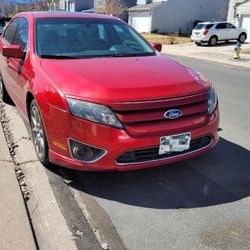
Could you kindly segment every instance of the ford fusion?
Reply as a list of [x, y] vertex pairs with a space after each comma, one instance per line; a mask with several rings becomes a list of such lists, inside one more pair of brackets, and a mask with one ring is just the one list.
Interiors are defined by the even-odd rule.
[[0, 87], [0, 98], [5, 101], [10, 97], [30, 125], [34, 144], [38, 158], [44, 166], [50, 162], [66, 167], [82, 170], [117, 170], [130, 170], [163, 165], [198, 156], [215, 146], [218, 141], [217, 131], [219, 120], [217, 96], [211, 82], [203, 75], [174, 61], [168, 57], [160, 55], [161, 45], [149, 43], [128, 25], [119, 19], [110, 16], [78, 13], [35, 12], [17, 14], [8, 25], [0, 39], [0, 72], [1, 76]]

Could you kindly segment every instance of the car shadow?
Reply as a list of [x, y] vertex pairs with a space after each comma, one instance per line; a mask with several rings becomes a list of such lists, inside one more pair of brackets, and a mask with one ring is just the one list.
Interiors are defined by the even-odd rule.
[[212, 206], [236, 201], [246, 197], [250, 196], [250, 152], [246, 149], [236, 144], [221, 138], [220, 143], [211, 151], [197, 158], [166, 166], [136, 171], [122, 172], [86, 172], [66, 170], [73, 180], [69, 185], [78, 190], [100, 198], [139, 207], [161, 209], [191, 208]]
[[236, 45], [237, 41], [229, 41], [227, 42], [219, 42], [214, 46], [212, 46], [208, 44], [204, 44], [200, 45], [201, 47], [205, 46], [203, 47], [224, 47]]

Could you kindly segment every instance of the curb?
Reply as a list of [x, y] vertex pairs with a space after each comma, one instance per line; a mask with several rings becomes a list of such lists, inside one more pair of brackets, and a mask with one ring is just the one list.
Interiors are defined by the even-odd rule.
[[13, 144], [10, 143], [10, 135], [7, 124], [8, 120], [4, 113], [4, 105], [0, 100], [0, 139], [1, 143], [0, 148], [0, 175], [2, 180], [1, 183], [0, 195], [1, 199], [0, 208], [0, 226], [1, 230], [0, 239], [0, 244], [2, 249], [38, 249], [36, 240], [30, 219], [25, 200], [25, 196], [21, 195], [24, 193], [25, 185], [21, 186], [20, 183], [23, 182], [20, 170], [13, 159], [14, 153]]

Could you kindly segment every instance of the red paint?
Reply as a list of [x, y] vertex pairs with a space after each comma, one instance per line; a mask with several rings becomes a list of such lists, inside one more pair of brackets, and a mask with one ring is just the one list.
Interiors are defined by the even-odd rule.
[[[8, 44], [1, 36], [0, 43], [0, 66], [1, 74], [8, 92], [23, 115], [28, 121], [27, 97], [30, 93], [38, 103], [48, 139], [50, 161], [62, 166], [83, 170], [129, 170], [156, 166], [182, 160], [196, 156], [213, 147], [218, 141], [217, 131], [219, 120], [219, 114], [218, 107], [210, 117], [206, 112], [207, 106], [207, 91], [211, 84], [193, 76], [188, 69], [167, 57], [158, 55], [145, 57], [75, 59], [65, 60], [42, 59], [36, 55], [34, 41], [35, 18], [53, 17], [89, 17], [89, 14], [55, 13], [23, 13], [16, 15], [26, 17], [29, 22], [29, 51], [24, 62], [17, 58], [7, 58], [2, 55]], [[174, 158], [149, 163], [137, 164], [129, 166], [118, 166], [115, 161], [119, 155], [129, 150], [159, 146], [160, 136], [191, 132], [192, 138], [197, 138], [210, 134], [213, 138], [212, 144], [208, 147], [192, 153]], [[123, 130], [102, 125], [74, 117], [69, 112], [66, 96], [81, 100], [88, 101], [108, 106], [114, 111], [124, 126]], [[109, 152], [95, 163], [83, 163], [75, 161], [71, 158], [67, 142], [69, 137], [81, 142], [105, 149]], [[171, 108], [177, 108], [182, 109], [184, 118], [169, 121], [164, 118], [164, 113]], [[106, 18], [115, 19], [113, 17], [91, 14], [91, 18]], [[157, 43], [154, 48], [160, 48]]]
[[21, 48], [19, 45], [4, 45], [2, 48], [2, 52], [3, 56], [7, 57], [18, 58], [24, 58], [25, 54], [25, 53]]

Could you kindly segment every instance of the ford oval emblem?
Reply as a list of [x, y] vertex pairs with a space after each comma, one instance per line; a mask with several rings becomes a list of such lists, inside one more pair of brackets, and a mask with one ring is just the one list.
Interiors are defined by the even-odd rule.
[[168, 119], [176, 119], [180, 117], [181, 115], [182, 117], [182, 111], [177, 109], [173, 109], [171, 110], [167, 110], [169, 111], [165, 112], [164, 117]]

